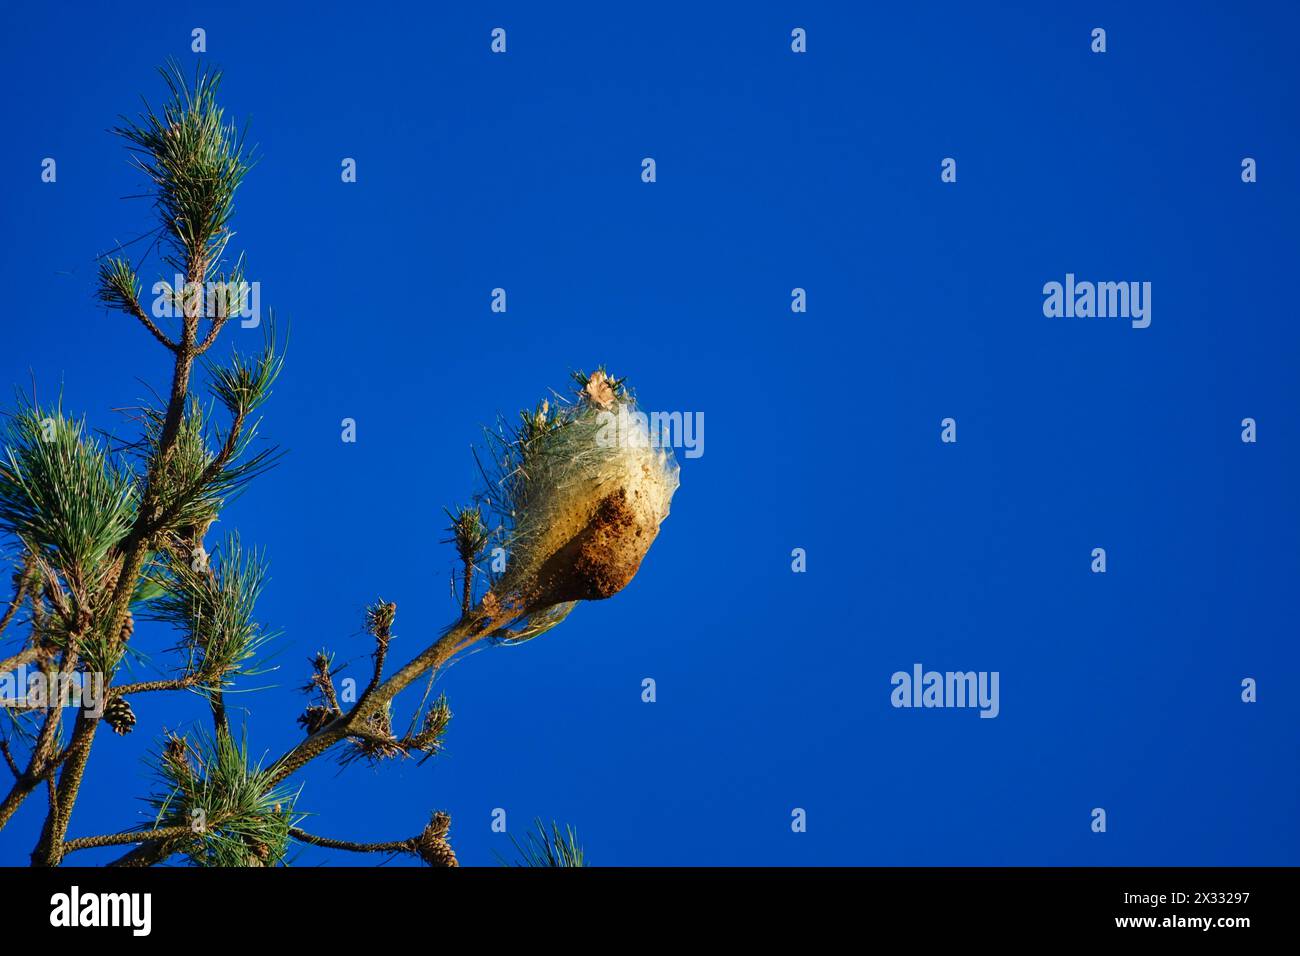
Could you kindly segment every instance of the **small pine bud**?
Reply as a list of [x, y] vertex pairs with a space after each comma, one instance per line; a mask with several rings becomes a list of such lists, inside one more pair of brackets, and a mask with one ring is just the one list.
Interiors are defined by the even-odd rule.
[[308, 736], [315, 734], [325, 726], [334, 716], [333, 711], [326, 707], [317, 705], [310, 705], [298, 719], [298, 723], [303, 727]]

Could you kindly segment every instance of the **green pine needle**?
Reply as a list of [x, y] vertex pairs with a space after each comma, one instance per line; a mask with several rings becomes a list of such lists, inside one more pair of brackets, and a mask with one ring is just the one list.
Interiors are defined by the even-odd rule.
[[66, 418], [60, 409], [25, 403], [9, 420], [0, 441], [0, 530], [20, 539], [30, 551], [41, 554], [65, 572], [86, 580], [128, 532], [135, 518], [138, 494], [134, 475], [110, 457], [105, 447], [87, 436], [84, 422]]
[[292, 807], [298, 793], [282, 787], [267, 788], [268, 771], [250, 762], [246, 736], [237, 743], [229, 733], [219, 732], [213, 737], [201, 735], [197, 747], [174, 737], [153, 758], [154, 770], [163, 789], [148, 799], [155, 812], [154, 827], [189, 826], [197, 838], [185, 851], [190, 863], [199, 866], [226, 866], [275, 865], [284, 861], [289, 844], [289, 830], [301, 820]]
[[562, 832], [558, 823], [553, 821], [549, 831], [541, 819], [534, 820], [534, 829], [529, 831], [521, 842], [512, 835], [511, 839], [518, 855], [516, 861], [505, 865], [520, 867], [586, 867], [584, 853], [573, 827], [567, 825]]

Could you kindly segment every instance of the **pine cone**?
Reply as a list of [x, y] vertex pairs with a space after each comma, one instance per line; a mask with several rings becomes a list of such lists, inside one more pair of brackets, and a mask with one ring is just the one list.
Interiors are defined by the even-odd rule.
[[114, 732], [120, 735], [124, 735], [131, 732], [136, 722], [136, 718], [128, 701], [122, 697], [117, 697], [106, 707], [103, 716], [103, 720], [108, 723]]
[[125, 618], [119, 634], [119, 641], [123, 644], [127, 643], [132, 636], [134, 631], [134, 621], [132, 612], [128, 611]]
[[430, 822], [417, 840], [415, 851], [428, 866], [435, 867], [459, 867], [454, 851], [447, 840], [450, 824], [450, 815], [440, 811], [434, 814]]
[[174, 734], [169, 734], [165, 741], [162, 755], [164, 762], [171, 770], [174, 776], [178, 778], [193, 776], [193, 769], [189, 760], [189, 747], [185, 738]]

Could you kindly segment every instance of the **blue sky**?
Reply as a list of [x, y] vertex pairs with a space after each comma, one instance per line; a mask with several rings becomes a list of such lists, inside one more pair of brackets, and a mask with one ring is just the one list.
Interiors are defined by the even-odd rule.
[[[93, 426], [122, 431], [121, 409], [166, 386], [166, 356], [134, 323], [93, 303], [95, 255], [151, 227], [140, 179], [107, 127], [163, 90], [154, 69], [170, 55], [191, 67], [190, 30], [202, 26], [230, 115], [247, 118], [262, 159], [238, 194], [233, 245], [292, 334], [286, 365], [262, 429], [290, 453], [221, 518], [272, 557], [262, 619], [285, 631], [271, 689], [239, 695], [254, 750], [273, 758], [297, 740], [309, 655], [325, 645], [365, 672], [361, 609], [378, 596], [398, 603], [394, 661], [410, 658], [454, 618], [442, 507], [469, 498], [479, 426], [566, 385], [569, 370], [604, 364], [630, 379], [647, 409], [704, 413], [705, 455], [686, 461], [671, 516], [633, 585], [528, 645], [474, 653], [439, 678], [456, 714], [443, 756], [373, 769], [317, 763], [298, 776], [309, 830], [374, 841], [417, 833], [433, 808], [449, 810], [461, 860], [490, 865], [509, 839], [489, 830], [494, 807], [518, 834], [535, 815], [574, 824], [595, 864], [1294, 864], [1300, 862], [1294, 584], [1300, 570], [1293, 274], [1297, 248], [1295, 8], [1271, 3], [1234, 11], [1204, 3], [908, 4], [656, 4], [650, 7], [366, 5], [142, 2], [123, 12], [9, 6], [0, 27], [5, 148], [0, 151], [0, 288], [6, 289], [0, 380], [85, 412]], [[139, 696], [133, 735], [100, 734], [70, 832], [79, 837], [140, 824], [149, 780], [142, 759], [160, 731], [205, 725], [201, 701]], [[1001, 714], [891, 708], [890, 676], [919, 662], [931, 669], [1000, 672]], [[1044, 317], [1042, 287], [1070, 272], [1082, 279], [1152, 282], [1152, 323]], [[26, 863], [44, 804], [34, 798], [0, 835], [0, 862]], [[299, 864], [380, 862], [303, 849]], [[137, 639], [161, 661], [169, 636], [141, 626]], [[230, 328], [224, 346], [256, 347], [258, 332]], [[507, 29], [507, 54], [488, 51], [493, 27]], [[1107, 53], [1089, 52], [1092, 28], [1107, 29]], [[340, 182], [341, 158], [357, 159], [357, 183]], [[1259, 182], [1241, 182], [1242, 157], [1257, 159]], [[489, 311], [494, 287], [508, 290], [508, 313]], [[1240, 441], [1242, 418], [1258, 420], [1258, 443]], [[340, 442], [342, 418], [358, 421], [357, 444]], [[807, 29], [808, 53], [790, 51], [792, 28]], [[958, 442], [940, 443], [942, 418], [957, 420]], [[1239, 700], [1244, 677], [1258, 680], [1258, 703]], [[1093, 548], [1107, 549], [1107, 573], [1089, 572]], [[42, 158], [57, 159], [57, 183], [40, 182]], [[957, 183], [940, 182], [942, 158], [957, 159]], [[791, 313], [792, 288], [807, 289], [808, 312]], [[1107, 833], [1090, 831], [1092, 808], [1107, 809]], [[794, 547], [807, 549], [807, 573], [791, 573]], [[642, 158], [656, 158], [657, 182], [641, 182]], [[791, 832], [792, 809], [807, 810], [807, 833]], [[641, 702], [642, 678], [657, 681], [658, 701]]]

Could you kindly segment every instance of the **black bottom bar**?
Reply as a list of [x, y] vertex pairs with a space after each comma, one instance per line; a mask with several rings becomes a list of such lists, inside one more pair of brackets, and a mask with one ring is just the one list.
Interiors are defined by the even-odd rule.
[[[551, 935], [612, 943], [611, 931], [649, 939], [687, 938], [698, 929], [724, 931], [734, 939], [846, 932], [858, 939], [901, 933], [925, 940], [964, 935], [967, 939], [1069, 938], [1104, 934], [1181, 938], [1194, 935], [1228, 942], [1242, 933], [1284, 931], [1295, 908], [1289, 903], [1296, 870], [1263, 868], [1015, 868], [636, 869], [534, 870], [498, 868], [439, 870], [410, 868], [348, 869], [204, 870], [165, 868], [138, 871], [66, 868], [57, 870], [0, 870], [0, 910], [20, 936], [109, 936], [130, 946], [147, 938], [164, 942], [266, 940], [341, 944], [350, 940], [378, 944], [385, 933], [482, 931], [496, 943], [517, 934], [536, 940]], [[148, 937], [136, 932], [145, 927], [144, 897], [115, 894], [148, 894]], [[85, 922], [117, 922], [116, 927], [87, 927]]]

